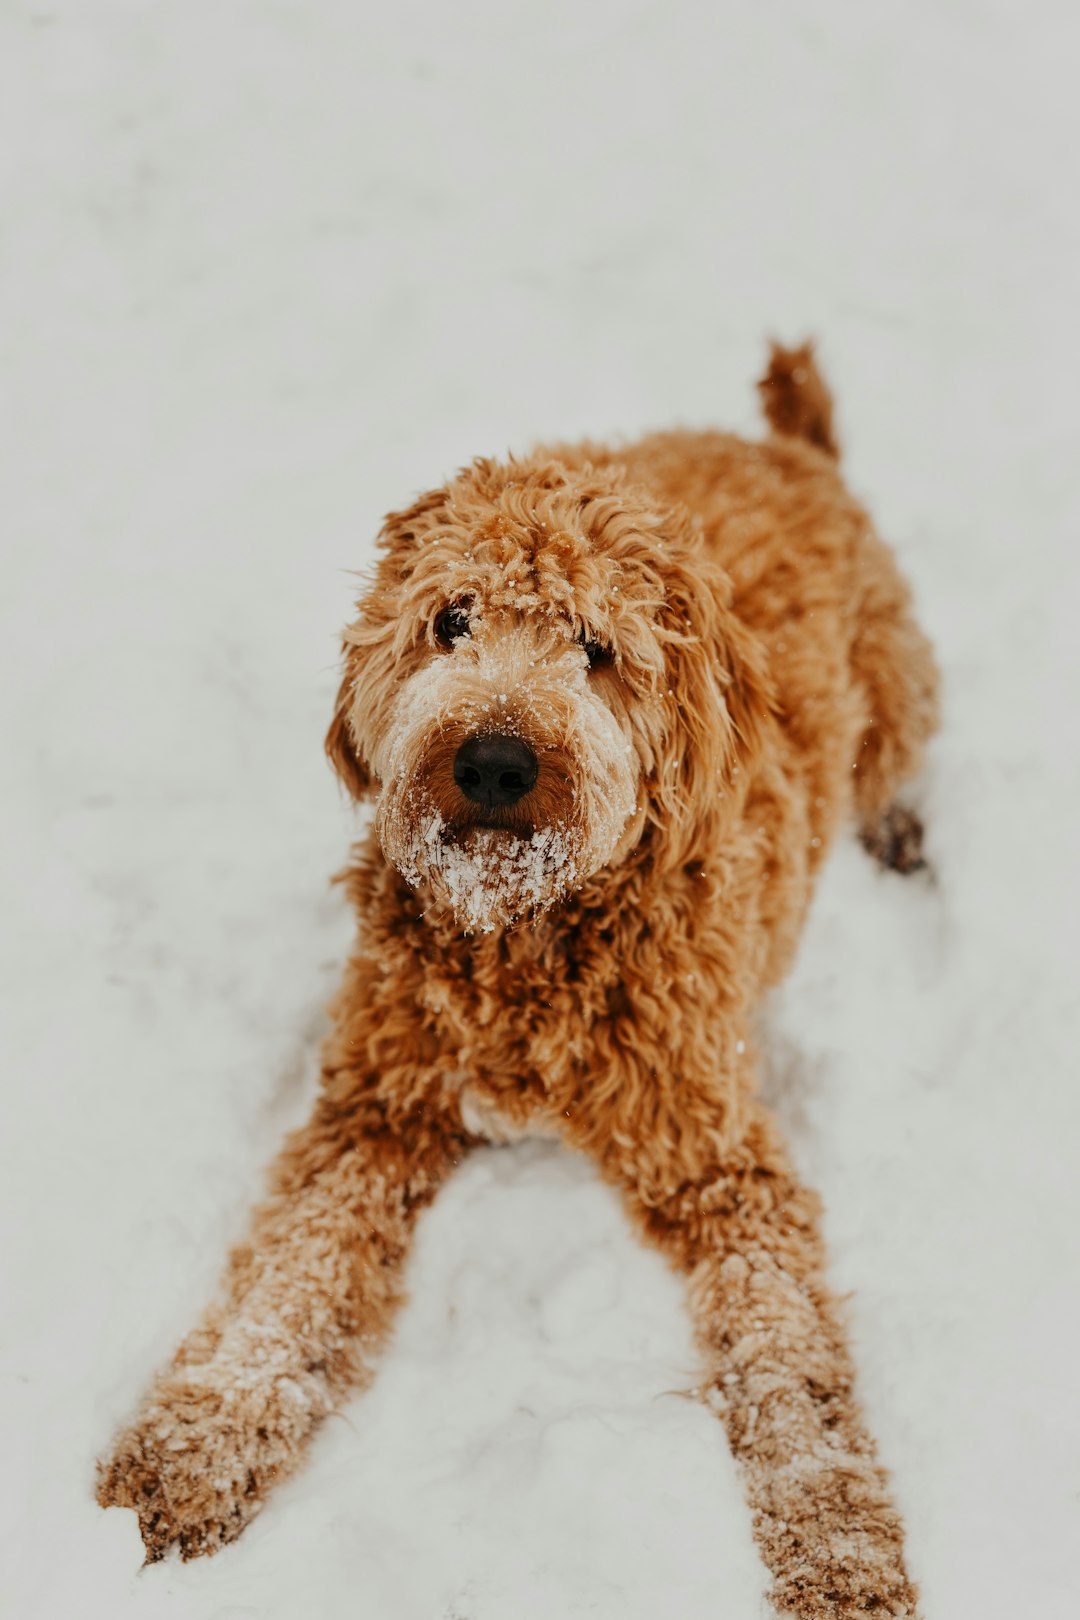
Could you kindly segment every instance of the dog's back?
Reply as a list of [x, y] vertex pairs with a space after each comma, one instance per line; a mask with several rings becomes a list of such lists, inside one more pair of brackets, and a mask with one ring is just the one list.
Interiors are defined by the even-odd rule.
[[891, 804], [898, 786], [918, 769], [926, 740], [937, 725], [937, 672], [929, 643], [913, 617], [910, 591], [889, 548], [878, 538], [866, 510], [850, 494], [841, 477], [832, 398], [808, 344], [789, 350], [774, 344], [767, 371], [758, 386], [771, 434], [755, 443], [728, 433], [680, 430], [653, 434], [618, 452], [618, 458], [652, 494], [690, 508], [706, 545], [731, 578], [733, 608], [764, 642], [787, 734], [815, 771], [849, 777], [863, 828], [871, 832]]

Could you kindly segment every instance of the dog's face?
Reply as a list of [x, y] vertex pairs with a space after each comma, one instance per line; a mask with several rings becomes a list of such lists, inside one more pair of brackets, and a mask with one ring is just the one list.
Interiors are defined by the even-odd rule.
[[345, 638], [346, 669], [326, 748], [354, 794], [376, 792], [376, 830], [386, 856], [410, 884], [451, 909], [464, 931], [487, 930], [539, 915], [636, 848], [649, 826], [661, 857], [692, 860], [705, 824], [729, 791], [738, 747], [749, 743], [768, 699], [748, 645], [726, 608], [727, 579], [705, 560], [685, 515], [660, 509], [615, 470], [573, 469], [556, 462], [479, 463], [453, 483], [387, 520], [380, 540], [386, 554]]

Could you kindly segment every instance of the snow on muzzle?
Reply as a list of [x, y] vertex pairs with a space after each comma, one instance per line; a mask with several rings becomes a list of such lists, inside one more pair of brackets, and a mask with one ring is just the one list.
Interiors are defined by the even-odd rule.
[[481, 659], [438, 658], [418, 672], [402, 688], [377, 765], [383, 786], [376, 808], [376, 829], [386, 856], [413, 887], [429, 890], [437, 905], [448, 907], [465, 931], [488, 931], [545, 910], [586, 881], [610, 859], [636, 803], [638, 775], [636, 754], [608, 707], [590, 686], [581, 653], [569, 646], [564, 654], [533, 665], [513, 684], [492, 680]]

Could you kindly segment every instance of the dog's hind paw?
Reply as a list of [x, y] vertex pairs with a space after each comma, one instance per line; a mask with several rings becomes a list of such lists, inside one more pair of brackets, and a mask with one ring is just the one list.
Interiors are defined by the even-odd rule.
[[862, 827], [861, 842], [869, 854], [882, 866], [905, 876], [917, 872], [930, 870], [923, 848], [924, 828], [921, 820], [914, 810], [899, 804], [893, 804], [875, 824]]

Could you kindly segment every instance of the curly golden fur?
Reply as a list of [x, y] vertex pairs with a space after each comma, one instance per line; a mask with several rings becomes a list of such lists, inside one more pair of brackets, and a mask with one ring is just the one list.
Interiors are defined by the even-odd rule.
[[[335, 1010], [314, 1117], [286, 1143], [247, 1239], [232, 1255], [222, 1296], [186, 1341], [99, 1472], [99, 1501], [136, 1508], [148, 1555], [210, 1553], [238, 1535], [274, 1482], [295, 1468], [319, 1420], [365, 1377], [393, 1319], [416, 1217], [472, 1143], [543, 1129], [590, 1154], [641, 1230], [685, 1276], [706, 1368], [703, 1386], [741, 1464], [777, 1611], [805, 1617], [916, 1613], [898, 1518], [857, 1405], [840, 1313], [826, 1283], [816, 1197], [801, 1186], [754, 1085], [754, 1007], [791, 961], [818, 866], [837, 831], [854, 815], [881, 858], [897, 846], [891, 808], [936, 722], [936, 669], [894, 561], [839, 478], [831, 402], [809, 349], [775, 350], [761, 390], [773, 433], [759, 444], [715, 432], [662, 432], [617, 450], [588, 442], [475, 465], [385, 521], [379, 566], [345, 637], [345, 671], [326, 747], [351, 793], [375, 798], [374, 826], [346, 873], [359, 936]], [[468, 775], [477, 739], [503, 752]]]

